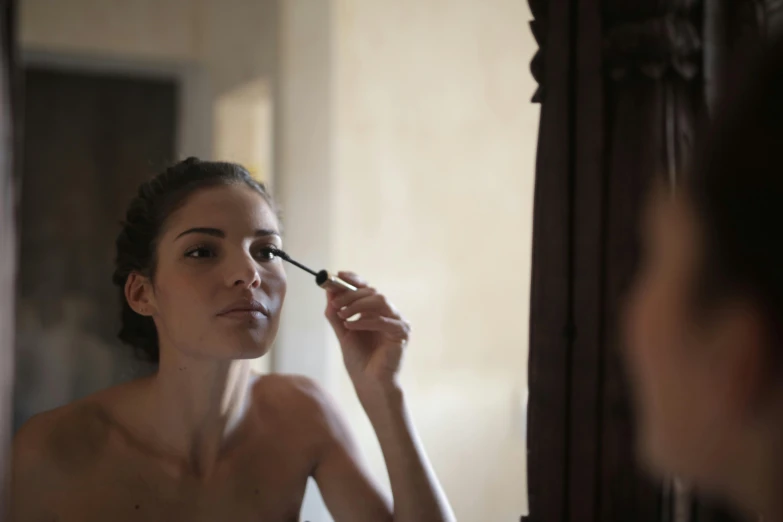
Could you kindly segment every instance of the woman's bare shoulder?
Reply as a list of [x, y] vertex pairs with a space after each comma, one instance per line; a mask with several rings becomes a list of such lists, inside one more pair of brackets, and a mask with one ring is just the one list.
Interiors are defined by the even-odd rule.
[[71, 483], [74, 479], [86, 473], [105, 455], [113, 424], [110, 419], [106, 392], [101, 392], [64, 406], [34, 415], [19, 429], [14, 438], [12, 455], [11, 502], [12, 520], [26, 520], [50, 518], [50, 495]]
[[319, 435], [329, 440], [334, 440], [335, 436], [342, 438], [347, 428], [343, 420], [336, 402], [323, 386], [315, 380], [305, 376], [288, 374], [268, 374], [258, 378], [254, 385], [254, 401], [263, 413], [273, 411], [283, 412], [290, 420], [313, 431], [313, 435]]
[[110, 434], [111, 424], [104, 395], [99, 393], [55, 409], [34, 415], [16, 433], [13, 443], [13, 463], [15, 468], [34, 469], [71, 474], [92, 463], [102, 452]]
[[324, 388], [315, 380], [305, 376], [290, 374], [267, 374], [258, 376], [254, 383], [253, 390], [254, 401], [261, 407], [282, 407], [290, 410], [303, 411], [303, 413], [311, 413], [329, 406], [330, 398]]

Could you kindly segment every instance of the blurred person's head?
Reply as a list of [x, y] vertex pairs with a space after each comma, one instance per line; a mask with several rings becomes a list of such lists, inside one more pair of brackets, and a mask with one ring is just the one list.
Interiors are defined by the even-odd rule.
[[770, 516], [781, 516], [769, 502], [772, 487], [777, 499], [783, 491], [783, 314], [783, 47], [779, 44], [733, 78], [693, 167], [676, 191], [660, 185], [650, 199], [643, 230], [645, 251], [628, 312], [626, 349], [637, 405], [640, 452], [646, 464], [658, 474], [680, 476], [701, 489], [727, 495], [747, 509], [767, 510]]
[[269, 248], [281, 248], [279, 224], [274, 202], [263, 185], [254, 180], [243, 167], [230, 163], [201, 161], [191, 158], [173, 166], [142, 185], [128, 208], [122, 230], [116, 241], [116, 266], [113, 279], [120, 291], [122, 306], [122, 323], [119, 337], [145, 359], [158, 362], [161, 350], [175, 350], [193, 357], [221, 359], [256, 358], [266, 353], [276, 334], [286, 290], [286, 277], [280, 260], [269, 254]]

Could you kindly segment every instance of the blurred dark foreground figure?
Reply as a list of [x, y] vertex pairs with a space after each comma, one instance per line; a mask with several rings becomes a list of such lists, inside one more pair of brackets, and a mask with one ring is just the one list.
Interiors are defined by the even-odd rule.
[[735, 72], [691, 172], [678, 190], [659, 186], [650, 199], [643, 230], [645, 253], [629, 306], [626, 327], [626, 355], [634, 387], [639, 427], [639, 450], [645, 464], [657, 474], [682, 477], [700, 491], [719, 495], [752, 516], [762, 515], [764, 522], [783, 522], [783, 42], [779, 40]]

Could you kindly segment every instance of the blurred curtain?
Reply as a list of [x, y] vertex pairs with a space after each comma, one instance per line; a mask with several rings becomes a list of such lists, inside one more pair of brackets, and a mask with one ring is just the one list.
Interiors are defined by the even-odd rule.
[[0, 497], [0, 521], [6, 511], [6, 486], [8, 463], [8, 451], [11, 435], [11, 417], [13, 384], [14, 316], [16, 262], [16, 235], [15, 222], [18, 187], [14, 179], [14, 151], [17, 147], [12, 99], [17, 98], [15, 66], [16, 66], [15, 19], [14, 0], [0, 0], [0, 96], [0, 487], [4, 493]]
[[529, 519], [538, 522], [689, 521], [697, 511], [686, 488], [672, 480], [665, 484], [652, 483], [638, 471], [634, 454], [633, 418], [619, 357], [620, 313], [637, 258], [638, 214], [649, 186], [656, 176], [675, 184], [687, 165], [693, 144], [696, 121], [706, 114], [706, 89], [703, 73], [704, 4], [698, 0], [529, 0], [534, 19], [531, 26], [540, 48], [530, 67], [540, 86], [533, 99], [542, 104], [536, 173], [529, 374]]

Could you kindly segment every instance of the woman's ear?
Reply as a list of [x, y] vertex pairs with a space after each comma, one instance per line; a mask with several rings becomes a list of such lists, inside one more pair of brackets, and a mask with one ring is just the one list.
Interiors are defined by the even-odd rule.
[[140, 315], [145, 316], [153, 316], [157, 312], [154, 294], [151, 282], [148, 277], [142, 275], [136, 272], [132, 272], [128, 277], [124, 289], [125, 297], [131, 309]]

